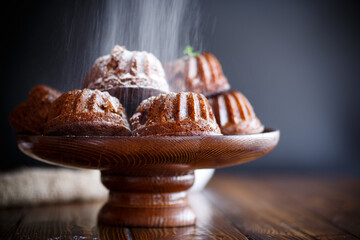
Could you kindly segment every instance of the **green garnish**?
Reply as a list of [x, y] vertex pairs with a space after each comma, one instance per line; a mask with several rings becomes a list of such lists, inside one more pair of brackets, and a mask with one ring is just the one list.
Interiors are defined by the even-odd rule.
[[183, 52], [184, 54], [184, 59], [189, 59], [191, 57], [195, 57], [199, 55], [199, 51], [193, 52], [193, 47], [188, 45], [189, 46], [186, 46]]

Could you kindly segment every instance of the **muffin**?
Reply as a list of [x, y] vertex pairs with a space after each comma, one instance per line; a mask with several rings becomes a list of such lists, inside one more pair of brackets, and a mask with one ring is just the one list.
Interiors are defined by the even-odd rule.
[[96, 90], [82, 89], [84, 90], [75, 90], [62, 94], [53, 104], [50, 110], [47, 123], [45, 127], [45, 135], [102, 135], [106, 136], [113, 135], [120, 135], [122, 136], [131, 134], [130, 126], [126, 118], [125, 110], [119, 102], [117, 98], [110, 96], [109, 93]]
[[169, 87], [165, 77], [165, 73], [161, 63], [153, 54], [145, 52], [133, 51], [126, 50], [125, 47], [115, 46], [110, 55], [103, 56], [97, 59], [89, 72], [83, 81], [83, 88], [96, 89], [109, 92], [113, 96], [117, 97], [123, 105], [130, 117], [141, 101], [151, 96], [169, 92]]
[[263, 132], [264, 127], [260, 121], [256, 116], [252, 106], [245, 96], [241, 93], [237, 91], [231, 91], [231, 92], [218, 96], [210, 100], [217, 122], [220, 127], [222, 134], [227, 135], [250, 134]]
[[43, 85], [38, 85], [31, 89], [28, 95], [28, 100], [18, 105], [10, 114], [8, 118], [11, 126], [14, 129], [16, 133], [23, 134], [43, 134], [45, 124], [48, 117], [49, 110], [52, 104], [61, 94], [61, 92], [50, 87]]
[[189, 92], [181, 92], [179, 93], [175, 93], [161, 94], [157, 96], [148, 98], [141, 103], [137, 109], [136, 113], [131, 117], [130, 121], [133, 130], [132, 133], [135, 136], [143, 136], [156, 135], [160, 136], [173, 135], [208, 135], [221, 134], [220, 129], [216, 121], [211, 107], [206, 98], [202, 94]]
[[209, 53], [203, 53], [196, 56], [191, 56], [187, 58], [183, 58], [171, 63], [165, 64], [165, 67], [167, 78], [171, 84], [171, 90], [176, 92], [185, 91], [201, 93], [207, 97], [211, 97], [231, 89], [227, 79], [223, 73], [222, 68], [219, 62], [213, 54]]

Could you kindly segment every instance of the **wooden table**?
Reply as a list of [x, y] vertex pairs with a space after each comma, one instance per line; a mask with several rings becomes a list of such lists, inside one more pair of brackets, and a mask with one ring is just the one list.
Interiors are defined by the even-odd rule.
[[190, 202], [197, 215], [197, 222], [196, 226], [178, 228], [125, 228], [97, 225], [97, 213], [104, 202], [86, 203], [76, 203], [35, 207], [4, 209], [0, 210], [0, 239], [132, 239], [278, 239], [360, 239], [360, 180], [353, 177], [338, 177], [334, 176], [320, 177], [313, 176], [270, 175], [259, 174], [255, 175], [226, 176], [222, 175], [213, 178], [206, 189], [201, 193], [190, 196]]

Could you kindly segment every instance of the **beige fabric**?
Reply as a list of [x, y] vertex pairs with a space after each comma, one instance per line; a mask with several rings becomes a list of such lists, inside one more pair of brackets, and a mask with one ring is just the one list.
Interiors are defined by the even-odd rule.
[[16, 206], [21, 205], [35, 205], [47, 203], [78, 201], [85, 201], [107, 199], [108, 191], [102, 184], [100, 180], [100, 172], [96, 170], [83, 170], [63, 169], [35, 168], [27, 168], [19, 170], [0, 174], [0, 207]]

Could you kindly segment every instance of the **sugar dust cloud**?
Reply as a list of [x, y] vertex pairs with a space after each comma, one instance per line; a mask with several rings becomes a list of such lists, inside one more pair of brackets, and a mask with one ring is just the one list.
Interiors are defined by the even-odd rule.
[[125, 46], [128, 50], [145, 51], [152, 53], [163, 62], [171, 61], [183, 56], [183, 50], [188, 45], [192, 45], [196, 50], [203, 51], [203, 44], [201, 38], [201, 33], [200, 22], [201, 17], [200, 10], [200, 5], [197, 1], [185, 0], [141, 0], [125, 1], [110, 0], [106, 1], [90, 2], [85, 6], [77, 3], [72, 11], [65, 16], [65, 20], [69, 23], [64, 30], [66, 34], [65, 51], [66, 55], [66, 59], [61, 72], [61, 80], [64, 84], [64, 88], [80, 88], [82, 79], [90, 69], [96, 58], [110, 53], [112, 48], [116, 45]]

